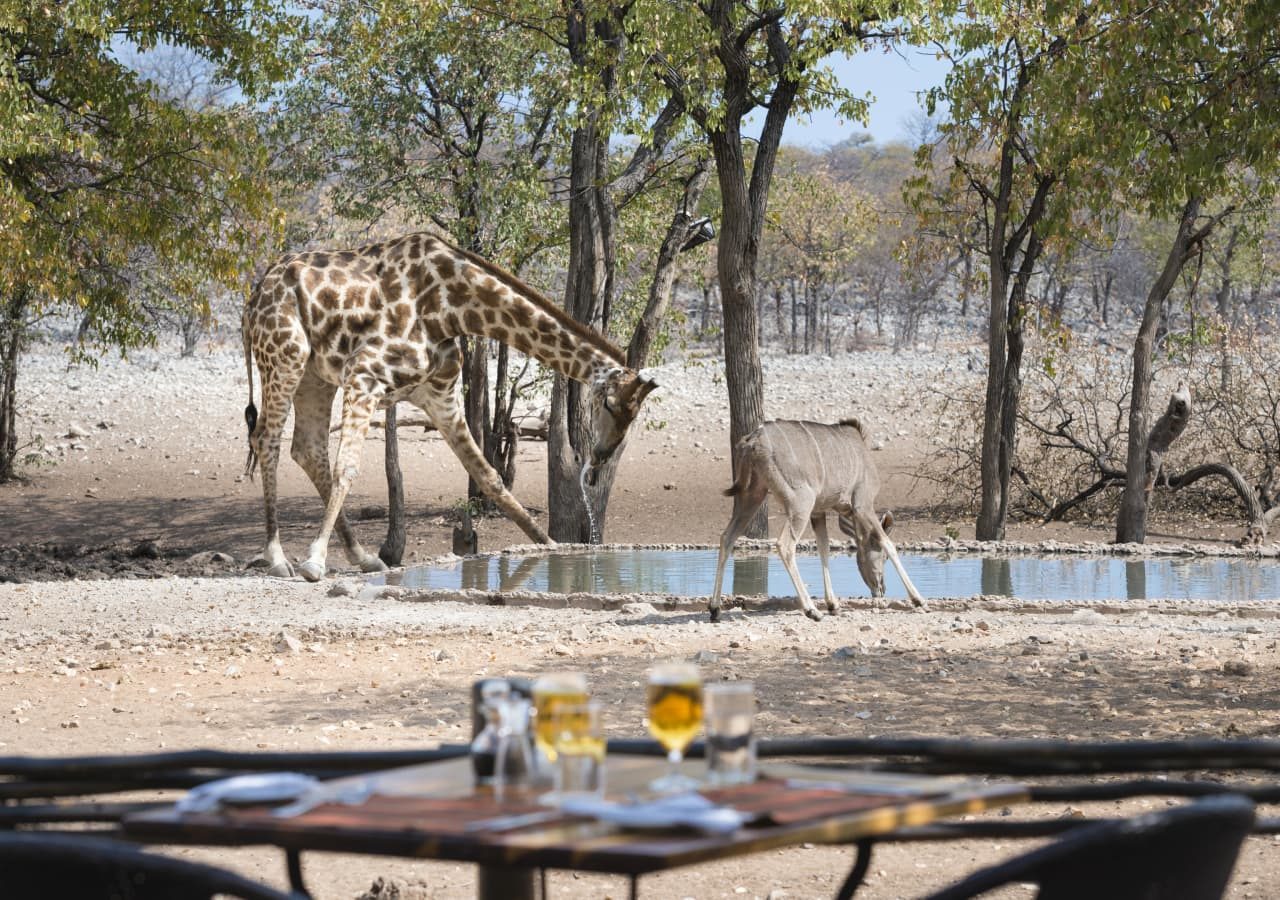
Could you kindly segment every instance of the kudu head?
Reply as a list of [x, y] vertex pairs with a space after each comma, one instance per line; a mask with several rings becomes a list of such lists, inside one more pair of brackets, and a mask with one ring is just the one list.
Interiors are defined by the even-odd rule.
[[884, 540], [894, 523], [892, 512], [885, 512], [880, 521], [880, 528], [874, 528], [874, 520], [863, 522], [856, 513], [852, 516], [839, 515], [839, 524], [842, 531], [856, 541], [856, 555], [859, 572], [875, 598], [885, 596], [884, 566], [887, 555]]
[[635, 419], [646, 396], [656, 388], [657, 384], [630, 370], [618, 368], [609, 372], [593, 385], [591, 410], [593, 429], [597, 441], [591, 451], [586, 474], [587, 485], [595, 486], [600, 468], [607, 463], [623, 440], [629, 427]]

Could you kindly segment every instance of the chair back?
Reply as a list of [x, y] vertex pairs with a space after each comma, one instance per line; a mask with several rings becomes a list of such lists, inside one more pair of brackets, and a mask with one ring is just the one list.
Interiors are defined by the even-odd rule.
[[1223, 896], [1242, 842], [1251, 830], [1255, 817], [1254, 803], [1240, 795], [1222, 795], [1139, 817], [1079, 827], [1046, 846], [974, 874], [952, 886], [930, 896], [929, 900], [965, 900], [1009, 883], [1032, 882], [1039, 886], [1038, 900], [1218, 900]]
[[93, 835], [41, 832], [0, 832], [0, 893], [7, 897], [51, 897], [81, 900], [211, 900], [216, 895], [252, 900], [298, 900], [298, 895], [284, 893], [224, 869], [143, 851], [133, 845]]

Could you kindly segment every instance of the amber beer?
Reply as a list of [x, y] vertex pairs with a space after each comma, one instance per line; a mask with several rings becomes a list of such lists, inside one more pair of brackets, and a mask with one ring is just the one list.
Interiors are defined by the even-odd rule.
[[683, 751], [693, 740], [701, 729], [703, 714], [702, 686], [696, 672], [690, 677], [688, 673], [673, 671], [669, 673], [657, 672], [647, 685], [649, 731], [668, 751], [675, 750]]
[[585, 674], [573, 672], [547, 674], [538, 678], [531, 689], [535, 707], [535, 738], [538, 748], [549, 763], [556, 761], [556, 731], [564, 725], [557, 722], [556, 710], [560, 707], [571, 705], [580, 706], [587, 703], [589, 696]]

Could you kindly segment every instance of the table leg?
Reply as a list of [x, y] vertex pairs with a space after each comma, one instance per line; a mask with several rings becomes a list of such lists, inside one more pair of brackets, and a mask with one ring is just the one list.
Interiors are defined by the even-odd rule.
[[535, 888], [534, 870], [528, 867], [516, 866], [478, 866], [478, 875], [477, 894], [478, 900], [535, 900], [536, 895]]
[[305, 886], [302, 874], [301, 855], [299, 850], [289, 848], [286, 852], [288, 875], [292, 891], [304, 897], [311, 897]]
[[869, 869], [873, 844], [872, 840], [860, 840], [856, 845], [854, 865], [837, 895], [836, 900], [850, 900], [854, 895]]

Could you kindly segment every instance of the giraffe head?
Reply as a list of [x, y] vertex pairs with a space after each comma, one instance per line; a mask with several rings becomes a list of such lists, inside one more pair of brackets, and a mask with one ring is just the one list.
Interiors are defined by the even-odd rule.
[[591, 452], [585, 481], [593, 487], [596, 483], [599, 469], [608, 462], [624, 438], [629, 427], [639, 413], [640, 406], [646, 396], [658, 386], [654, 381], [642, 378], [637, 372], [619, 368], [608, 372], [594, 383], [592, 394], [592, 410], [594, 430], [597, 441]]

